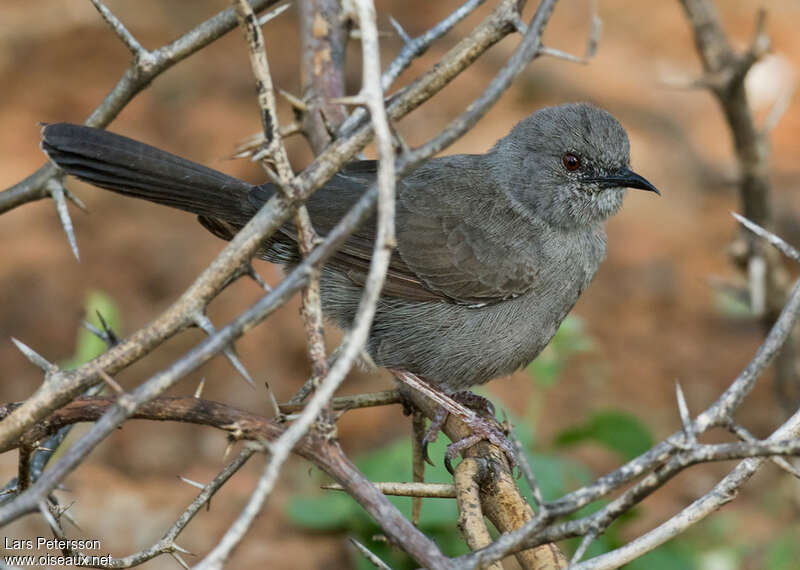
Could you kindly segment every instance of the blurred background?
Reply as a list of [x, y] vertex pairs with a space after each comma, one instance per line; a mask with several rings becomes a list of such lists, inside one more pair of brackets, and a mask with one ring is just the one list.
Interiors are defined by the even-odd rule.
[[[586, 66], [543, 57], [533, 63], [482, 121], [446, 153], [485, 152], [519, 120], [543, 105], [588, 100], [611, 111], [630, 133], [633, 167], [662, 190], [662, 198], [631, 191], [621, 213], [608, 223], [609, 255], [554, 343], [529, 369], [490, 383], [483, 392], [512, 417], [530, 450], [548, 499], [608, 471], [680, 426], [673, 385], [679, 380], [694, 413], [711, 403], [751, 359], [764, 331], [742, 304], [713, 284], [738, 279], [726, 252], [738, 229], [729, 211], [739, 211], [731, 137], [717, 104], [707, 92], [674, 87], [700, 75], [700, 65], [680, 3], [603, 0], [598, 9], [605, 26], [596, 57]], [[0, 401], [26, 399], [41, 381], [41, 375], [9, 342], [13, 335], [56, 363], [80, 362], [93, 349], [80, 322], [99, 306], [122, 336], [137, 330], [170, 305], [224, 245], [186, 214], [94, 189], [72, 180], [68, 186], [88, 205], [89, 215], [70, 207], [82, 261], [71, 254], [51, 200], [30, 203], [1, 216], [0, 225]], [[38, 122], [82, 122], [119, 79], [130, 55], [87, 1], [49, 0], [35, 10], [24, 0], [4, 0], [0, 16], [0, 189], [9, 187], [42, 165]], [[224, 434], [195, 426], [131, 422], [97, 449], [68, 480], [68, 492], [60, 496], [80, 526], [68, 534], [101, 538], [105, 551], [122, 557], [157, 541], [197, 493], [176, 476], [207, 482], [223, 467]], [[237, 30], [161, 75], [108, 128], [256, 183], [266, 179], [257, 164], [227, 159], [238, 142], [260, 129], [252, 75], [241, 33]], [[768, 465], [718, 514], [649, 557], [637, 568], [796, 568], [800, 484]], [[348, 497], [320, 494], [318, 471], [295, 459], [284, 469], [278, 490], [231, 562], [230, 568], [349, 568], [360, 563], [342, 538], [350, 533], [368, 541], [377, 531]], [[238, 353], [258, 384], [267, 379], [281, 401], [288, 399], [308, 376], [309, 368], [296, 299], [237, 343]], [[410, 471], [410, 422], [396, 406], [346, 413], [338, 425], [343, 446], [375, 480]], [[794, 82], [800, 60], [799, 5], [792, 0], [766, 2], [773, 53], [751, 76], [751, 102], [762, 120], [774, 100]], [[399, 123], [408, 144], [420, 144], [439, 131], [483, 90], [518, 41], [512, 36], [494, 48], [443, 92]], [[800, 167], [798, 163], [800, 112], [796, 97], [771, 135], [771, 172], [778, 233], [794, 244], [800, 244]], [[156, 48], [177, 38], [227, 5], [221, 1], [163, 2], [145, 1], [108, 4], [146, 48]], [[734, 463], [695, 467], [672, 482], [613, 528], [594, 548], [608, 548], [651, 528], [708, 490]], [[208, 551], [243, 507], [264, 462], [256, 458], [231, 481], [179, 538], [178, 544], [200, 554]], [[182, 381], [171, 393], [189, 395], [205, 377], [205, 397], [268, 415], [267, 395], [248, 386], [221, 356]], [[456, 8], [459, 2], [377, 1], [385, 65], [402, 48], [387, 19], [391, 14], [415, 37]], [[293, 7], [264, 28], [275, 84], [292, 93], [299, 93], [296, 13]], [[590, 18], [590, 0], [561, 0], [544, 37], [546, 45], [582, 55]], [[767, 374], [736, 417], [757, 436], [767, 436], [785, 417]], [[203, 335], [194, 329], [178, 336], [116, 378], [124, 386], [135, 386], [188, 350]], [[726, 0], [717, 4], [730, 39], [741, 49], [750, 42], [759, 1]], [[448, 553], [458, 553], [454, 505], [433, 499], [424, 504], [424, 524]], [[219, 327], [259, 297], [260, 288], [243, 279], [213, 302], [208, 314]], [[413, 65], [398, 84], [410, 81], [465, 35], [494, 5], [487, 3]], [[380, 390], [392, 386], [386, 374], [354, 372], [342, 393]], [[10, 537], [49, 536], [39, 517], [29, 517], [3, 530]], [[286, 142], [296, 171], [312, 159], [305, 141], [295, 136]], [[349, 92], [359, 89], [358, 44], [351, 46]], [[16, 452], [0, 456], [2, 480], [16, 474]], [[258, 261], [255, 268], [272, 284], [282, 278], [279, 269]], [[164, 556], [145, 568], [174, 568], [176, 563]], [[404, 567], [397, 554], [382, 550], [394, 567]], [[326, 337], [332, 346], [341, 336], [331, 328]], [[290, 121], [290, 108], [282, 101], [283, 120]]]

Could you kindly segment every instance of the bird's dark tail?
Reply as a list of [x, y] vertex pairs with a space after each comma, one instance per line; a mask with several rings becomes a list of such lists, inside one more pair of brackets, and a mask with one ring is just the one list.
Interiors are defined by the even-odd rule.
[[42, 148], [55, 163], [66, 172], [96, 186], [126, 195], [143, 199], [201, 215], [238, 223], [245, 223], [256, 210], [246, 199], [253, 186], [240, 180], [156, 148], [104, 130], [65, 123], [49, 124], [43, 129]]

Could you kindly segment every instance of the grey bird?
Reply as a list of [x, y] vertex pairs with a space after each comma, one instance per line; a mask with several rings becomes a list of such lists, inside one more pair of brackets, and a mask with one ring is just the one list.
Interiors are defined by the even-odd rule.
[[[626, 187], [659, 192], [651, 183], [631, 170], [627, 132], [608, 112], [582, 102], [540, 109], [521, 121], [485, 154], [444, 156], [432, 159], [398, 182], [396, 218], [397, 242], [366, 349], [378, 366], [410, 372], [446, 392], [453, 393], [510, 373], [530, 363], [545, 347], [592, 278], [606, 255], [605, 221], [620, 209]], [[136, 141], [101, 130], [63, 123], [44, 127], [42, 148], [61, 169], [96, 186], [195, 213], [203, 226], [222, 239], [230, 239], [277, 190], [272, 184], [253, 185]], [[337, 325], [347, 329], [355, 315], [376, 236], [374, 218], [363, 224], [321, 270], [323, 312]], [[347, 165], [306, 202], [314, 227], [326, 235], [376, 178], [376, 161], [356, 161]], [[258, 255], [271, 262], [292, 266], [299, 261], [296, 232], [288, 223], [264, 243]]]

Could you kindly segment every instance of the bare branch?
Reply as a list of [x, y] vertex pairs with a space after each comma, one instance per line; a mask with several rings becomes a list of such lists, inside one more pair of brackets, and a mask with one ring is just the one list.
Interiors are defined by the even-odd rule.
[[[380, 392], [360, 394], [352, 396], [337, 397], [332, 400], [332, 406], [334, 410], [346, 410], [387, 405], [397, 404], [402, 402], [401, 396], [397, 390], [388, 390]], [[279, 404], [280, 411], [287, 414], [301, 411], [305, 408], [303, 404], [287, 404]]]
[[141, 45], [116, 16], [99, 0], [90, 0], [97, 10], [114, 31], [122, 42], [131, 52], [136, 58], [149, 56], [149, 54]]
[[731, 212], [732, 216], [741, 224], [751, 232], [763, 238], [789, 258], [796, 262], [800, 263], [800, 252], [781, 238], [776, 235], [744, 217], [734, 212]]
[[[473, 550], [484, 547], [491, 543], [491, 537], [484, 521], [484, 516], [481, 508], [480, 491], [480, 481], [485, 473], [486, 467], [485, 463], [475, 458], [466, 458], [455, 467], [454, 482], [457, 493], [457, 500], [459, 512], [458, 526], [465, 538], [468, 546]], [[502, 566], [498, 561], [486, 567], [492, 570], [502, 570]]]
[[[616, 568], [648, 552], [681, 533], [704, 518], [716, 511], [735, 497], [739, 489], [763, 464], [766, 460], [762, 458], [750, 458], [743, 461], [710, 491], [675, 516], [651, 531], [620, 548], [577, 565], [574, 570], [600, 570]], [[796, 412], [788, 421], [772, 434], [768, 441], [800, 437], [800, 412]]]
[[[236, 17], [233, 9], [227, 9], [199, 25], [177, 40], [154, 51], [146, 52], [151, 56], [146, 58], [136, 57], [112, 90], [87, 119], [85, 125], [103, 127], [109, 124], [130, 101], [159, 75], [176, 64], [214, 41], [235, 27]], [[58, 171], [54, 164], [48, 162], [33, 174], [5, 191], [0, 192], [0, 214], [28, 202], [44, 198], [50, 195], [45, 185]], [[252, 0], [254, 10], [261, 10], [275, 3], [277, 0]]]
[[301, 112], [298, 117], [303, 126], [303, 130], [315, 155], [319, 155], [332, 139], [331, 133], [344, 121], [347, 115], [345, 109], [333, 100], [345, 94], [345, 69], [346, 47], [350, 28], [349, 15], [345, 12], [347, 6], [341, 7], [336, 0], [309, 0], [298, 3], [301, 45], [301, 82], [303, 93], [303, 104], [308, 108], [307, 112]]
[[[256, 386], [251, 376], [237, 355], [232, 345], [223, 349], [223, 352], [234, 368], [248, 383], [252, 387]], [[200, 312], [193, 316], [196, 325], [208, 335], [210, 336], [216, 333], [216, 329], [210, 319], [204, 313]]]
[[[428, 498], [456, 498], [456, 489], [453, 484], [415, 482], [411, 483], [393, 482], [375, 482], [374, 485], [379, 491], [385, 495]], [[341, 491], [346, 490], [340, 484], [327, 484], [320, 487], [324, 489]]]
[[[389, 129], [381, 90], [377, 80], [380, 73], [380, 63], [374, 7], [366, 0], [357, 3], [362, 34], [363, 68], [363, 93], [369, 104], [380, 159], [377, 184], [378, 198], [378, 227], [374, 250], [361, 301], [341, 354], [299, 417], [271, 447], [271, 457], [245, 509], [220, 542], [197, 567], [202, 568], [219, 568], [240, 540], [270, 493], [282, 466], [292, 449], [304, 436], [322, 409], [329, 401], [364, 346], [388, 265], [391, 249], [394, 244], [394, 200], [395, 168]], [[237, 6], [245, 20], [246, 3], [240, 0]]]

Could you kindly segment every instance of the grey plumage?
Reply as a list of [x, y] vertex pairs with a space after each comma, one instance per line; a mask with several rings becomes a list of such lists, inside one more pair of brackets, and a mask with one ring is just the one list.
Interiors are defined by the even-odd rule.
[[[629, 143], [624, 129], [610, 114], [588, 104], [568, 104], [539, 110], [519, 123], [486, 154], [447, 156], [430, 160], [397, 184], [397, 250], [393, 256], [366, 349], [378, 365], [411, 372], [448, 391], [460, 390], [509, 373], [529, 363], [541, 352], [593, 277], [607, 250], [603, 222], [620, 209], [626, 186], [658, 192], [649, 182], [629, 170]], [[43, 148], [62, 169], [100, 187], [196, 213], [205, 228], [228, 240], [276, 190], [270, 185], [254, 186], [135, 141], [103, 131], [57, 123], [44, 128]], [[339, 326], [346, 329], [354, 316], [371, 255], [375, 229], [373, 219], [363, 224], [323, 268], [321, 282], [323, 310]], [[375, 178], [376, 164], [372, 161], [352, 162], [312, 196], [307, 205], [316, 230], [325, 235]], [[263, 245], [261, 256], [269, 261], [291, 266], [299, 260], [293, 226], [287, 224]]]

